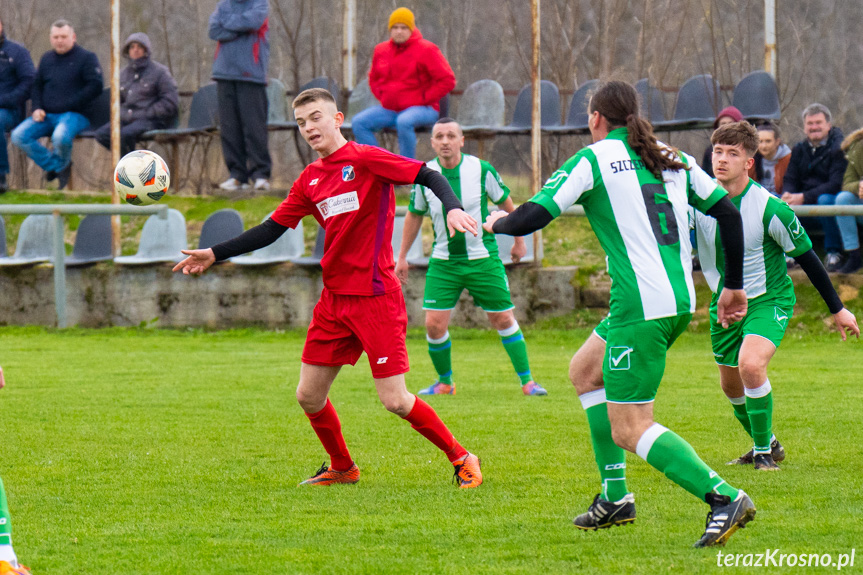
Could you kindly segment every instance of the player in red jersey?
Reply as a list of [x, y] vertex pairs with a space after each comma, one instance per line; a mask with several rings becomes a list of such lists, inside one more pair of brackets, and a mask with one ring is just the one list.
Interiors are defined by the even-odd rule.
[[324, 288], [310, 324], [303, 353], [297, 398], [331, 460], [303, 484], [357, 483], [360, 473], [345, 444], [338, 416], [327, 394], [342, 365], [354, 365], [363, 351], [367, 353], [379, 398], [387, 409], [407, 420], [411, 426], [445, 453], [455, 468], [455, 474], [461, 488], [474, 488], [482, 483], [479, 457], [464, 450], [430, 406], [406, 390], [404, 374], [409, 370], [405, 341], [407, 317], [400, 283], [395, 275], [391, 242], [395, 209], [394, 184], [421, 184], [433, 190], [447, 209], [447, 221], [451, 235], [457, 231], [478, 234], [475, 220], [463, 211], [459, 201], [444, 177], [419, 162], [374, 147], [348, 142], [339, 131], [344, 118], [330, 93], [323, 89], [310, 89], [299, 94], [292, 104], [301, 135], [320, 157], [306, 168], [293, 185], [287, 197], [268, 220], [233, 239], [205, 250], [186, 250], [187, 258], [172, 268], [185, 274], [200, 274], [215, 262], [269, 245], [308, 214], [313, 216], [326, 231], [325, 251], [322, 261]]

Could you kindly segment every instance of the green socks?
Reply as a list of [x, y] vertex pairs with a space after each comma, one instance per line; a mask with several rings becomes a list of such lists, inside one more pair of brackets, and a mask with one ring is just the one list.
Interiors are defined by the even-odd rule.
[[625, 456], [625, 450], [616, 445], [612, 439], [610, 422], [608, 416], [605, 389], [599, 389], [579, 396], [588, 421], [595, 458], [602, 481], [602, 490], [601, 497], [607, 501], [616, 502], [623, 498], [628, 492], [625, 476], [626, 469]]
[[754, 443], [754, 453], [771, 453], [770, 445], [772, 436], [772, 409], [773, 405], [770, 381], [766, 380], [760, 387], [753, 389], [745, 388], [745, 404], [751, 426], [751, 433]]
[[438, 375], [438, 381], [447, 384], [452, 384], [452, 372], [451, 351], [452, 343], [448, 330], [443, 337], [439, 339], [433, 339], [427, 335], [429, 354]]
[[[524, 336], [517, 322], [509, 328], [498, 331], [501, 337], [502, 343], [509, 356], [521, 384], [525, 384], [532, 380]], [[448, 330], [443, 337], [436, 339], [427, 336], [429, 354], [438, 376], [438, 381], [447, 384], [452, 384], [452, 363], [451, 354], [452, 342]]]
[[722, 495], [727, 495], [734, 501], [739, 491], [729, 485], [703, 462], [689, 444], [679, 436], [658, 423], [655, 423], [644, 432], [637, 444], [636, 453], [655, 468], [662, 472], [671, 480], [704, 502], [705, 494], [713, 492]]
[[746, 397], [744, 396], [733, 398], [728, 398], [733, 407], [735, 416], [750, 437], [752, 436], [752, 428], [747, 410], [746, 401]]
[[532, 380], [524, 335], [516, 321], [512, 326], [504, 330], [498, 331], [505, 349], [509, 356], [516, 373], [520, 380], [521, 385], [525, 385]]

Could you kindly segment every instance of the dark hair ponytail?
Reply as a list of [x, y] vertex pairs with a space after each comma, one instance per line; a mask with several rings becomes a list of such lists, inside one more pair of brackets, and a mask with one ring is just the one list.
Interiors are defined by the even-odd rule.
[[651, 124], [639, 116], [637, 91], [629, 83], [618, 81], [611, 81], [601, 85], [590, 99], [590, 113], [596, 111], [606, 118], [610, 129], [626, 126], [628, 130], [627, 142], [644, 163], [647, 170], [651, 172], [657, 179], [662, 180], [662, 170], [676, 171], [689, 169], [686, 165], [678, 159], [677, 149], [659, 146], [654, 135]]

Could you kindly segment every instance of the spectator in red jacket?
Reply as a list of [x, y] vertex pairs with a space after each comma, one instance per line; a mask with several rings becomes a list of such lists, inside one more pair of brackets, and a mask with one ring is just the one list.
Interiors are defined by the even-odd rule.
[[370, 90], [382, 105], [366, 109], [353, 117], [352, 128], [356, 141], [361, 144], [377, 145], [375, 133], [383, 129], [395, 127], [397, 131], [400, 155], [415, 158], [416, 141], [415, 128], [419, 126], [432, 125], [439, 117], [439, 101], [456, 86], [454, 73], [439, 48], [431, 42], [424, 39], [415, 24], [414, 14], [408, 8], [400, 7], [391, 14], [389, 20], [389, 40], [375, 46], [369, 77]]

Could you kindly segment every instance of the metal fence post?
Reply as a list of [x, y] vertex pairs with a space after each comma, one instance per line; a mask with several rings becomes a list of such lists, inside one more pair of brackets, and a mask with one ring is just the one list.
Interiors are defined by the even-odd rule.
[[66, 310], [66, 289], [65, 266], [64, 218], [64, 216], [57, 209], [53, 213], [54, 225], [54, 277], [55, 299], [55, 308], [57, 319], [57, 328], [65, 328], [67, 325]]

